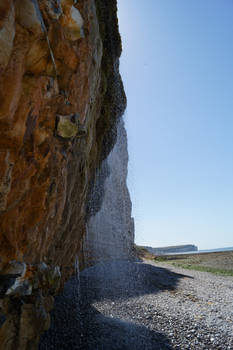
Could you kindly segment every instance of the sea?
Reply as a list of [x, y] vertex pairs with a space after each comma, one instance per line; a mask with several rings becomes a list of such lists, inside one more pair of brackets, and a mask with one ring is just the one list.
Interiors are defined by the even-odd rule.
[[209, 249], [205, 250], [191, 251], [176, 253], [170, 253], [165, 255], [173, 255], [190, 254], [198, 254], [203, 253], [220, 252], [229, 251], [233, 251], [233, 247], [225, 247], [227, 248], [223, 248]]

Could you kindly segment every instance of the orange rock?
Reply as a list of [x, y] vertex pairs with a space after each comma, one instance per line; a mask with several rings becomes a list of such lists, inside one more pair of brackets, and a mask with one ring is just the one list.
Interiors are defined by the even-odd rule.
[[68, 40], [75, 41], [84, 36], [82, 28], [84, 23], [83, 19], [79, 11], [76, 7], [73, 6], [73, 1], [69, 0], [63, 0], [61, 1], [63, 12], [63, 13], [60, 18], [60, 22], [62, 26], [64, 29], [65, 35]]
[[[60, 266], [64, 270], [71, 271], [75, 258], [79, 253], [86, 225], [86, 204], [93, 177], [101, 159], [103, 140], [117, 117], [109, 106], [117, 106], [114, 96], [123, 95], [112, 92], [112, 80], [116, 71], [117, 62], [120, 49], [105, 45], [115, 45], [118, 30], [114, 0], [104, 2], [105, 9], [102, 14], [105, 19], [106, 28], [100, 33], [99, 20], [96, 13], [96, 0], [80, 0], [76, 6], [73, 1], [63, 0], [61, 8], [57, 8], [58, 13], [50, 6], [53, 2], [46, 0], [17, 0], [13, 1], [5, 0], [0, 3], [0, 261], [5, 262], [16, 259], [32, 264], [48, 259], [52, 264]], [[82, 138], [65, 139], [56, 134], [57, 120], [56, 115], [68, 115], [74, 113], [79, 114], [81, 122], [88, 134]], [[111, 35], [114, 29], [114, 40], [105, 39], [104, 35]], [[8, 43], [3, 35], [4, 31], [8, 33]], [[67, 278], [71, 272], [67, 272], [63, 278]], [[85, 30], [85, 38], [81, 33]]]
[[33, 74], [41, 74], [46, 72], [47, 65], [50, 58], [50, 54], [47, 40], [45, 37], [44, 39], [40, 39], [33, 42], [31, 47], [27, 54], [26, 61], [26, 68], [27, 72], [29, 72]]

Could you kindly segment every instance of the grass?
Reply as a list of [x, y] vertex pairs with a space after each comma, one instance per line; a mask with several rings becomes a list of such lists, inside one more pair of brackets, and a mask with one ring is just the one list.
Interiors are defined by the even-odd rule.
[[[233, 276], [233, 270], [228, 270], [211, 267], [197, 265], [181, 263], [173, 262], [166, 261], [171, 264], [175, 267], [178, 267], [190, 270], [202, 271], [203, 272], [209, 272], [218, 275], [229, 276]], [[164, 259], [163, 261], [165, 261]]]
[[155, 260], [157, 262], [169, 262], [169, 260], [174, 260], [172, 258], [170, 259], [166, 256], [156, 256], [158, 257], [154, 257], [153, 260]]
[[144, 247], [136, 245], [134, 245], [134, 248], [136, 256], [140, 259], [152, 260], [154, 259], [154, 255], [147, 251], [148, 250], [144, 248]]
[[193, 270], [207, 272], [218, 275], [227, 276], [233, 276], [233, 251], [225, 252], [217, 252], [197, 254], [186, 254], [164, 255], [156, 256], [148, 252], [144, 247], [135, 245], [135, 252], [138, 257], [143, 260], [150, 260], [154, 262], [165, 262], [170, 264], [175, 267], [178, 267], [190, 270]]

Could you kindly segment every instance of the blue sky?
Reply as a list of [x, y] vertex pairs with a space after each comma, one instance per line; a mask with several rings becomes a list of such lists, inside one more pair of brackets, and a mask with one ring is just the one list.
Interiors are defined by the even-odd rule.
[[131, 195], [136, 226], [136, 243], [157, 246], [192, 243], [197, 244], [200, 249], [233, 246], [233, 0], [118, 0], [118, 14], [123, 46], [123, 52], [121, 60], [121, 71], [128, 100], [128, 105], [125, 118], [128, 135], [130, 161], [128, 182]]

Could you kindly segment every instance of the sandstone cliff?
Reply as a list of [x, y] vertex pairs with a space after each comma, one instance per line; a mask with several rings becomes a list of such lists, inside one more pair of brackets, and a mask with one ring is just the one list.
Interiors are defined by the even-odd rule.
[[59, 289], [61, 284], [73, 273], [73, 267], [78, 254], [82, 261], [82, 242], [86, 232], [86, 222], [101, 208], [102, 198], [95, 199], [95, 213], [90, 208], [97, 169], [108, 155], [116, 140], [116, 122], [124, 112], [126, 100], [118, 68], [121, 51], [121, 42], [118, 30], [116, 0], [20, 0], [5, 0], [0, 2], [0, 307], [5, 316], [1, 318], [3, 324], [0, 330], [0, 349], [36, 349], [40, 333], [49, 327], [49, 313], [53, 303], [52, 295]]

